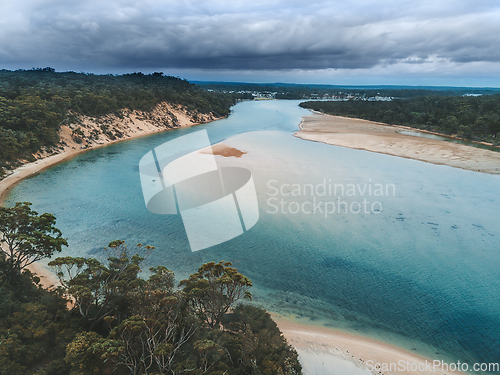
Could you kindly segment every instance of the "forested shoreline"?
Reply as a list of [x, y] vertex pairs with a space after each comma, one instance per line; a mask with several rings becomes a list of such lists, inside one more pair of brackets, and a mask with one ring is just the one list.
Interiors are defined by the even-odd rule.
[[311, 101], [300, 103], [301, 107], [333, 115], [358, 118], [394, 125], [408, 126], [424, 130], [432, 131], [447, 135], [454, 135], [468, 140], [488, 142], [500, 146], [500, 94], [494, 95], [470, 96], [430, 96], [402, 99], [395, 99], [391, 101], [363, 101], [359, 100], [339, 101]]
[[[227, 374], [298, 375], [302, 373], [297, 353], [286, 341], [266, 310], [241, 302], [251, 299], [250, 289], [253, 283], [226, 261], [205, 263], [186, 280], [176, 281], [173, 272], [161, 265], [144, 270], [144, 262], [152, 248], [143, 245], [131, 246], [119, 240], [111, 242], [106, 249], [107, 255], [100, 259], [76, 257], [58, 257], [49, 263], [63, 286], [49, 290], [42, 287], [39, 277], [29, 271], [28, 266], [42, 259], [53, 258], [67, 243], [62, 234], [55, 226], [56, 218], [50, 214], [39, 214], [31, 209], [29, 203], [16, 203], [15, 207], [0, 207], [0, 374], [19, 375], [29, 373], [44, 375], [113, 374], [169, 374], [220, 375]], [[149, 112], [162, 103], [181, 106], [195, 120], [201, 113], [217, 117], [227, 116], [240, 96], [206, 91], [180, 78], [165, 76], [161, 73], [146, 74], [138, 73], [116, 76], [68, 72], [59, 73], [47, 68], [24, 71], [0, 70], [0, 177], [4, 168], [16, 168], [20, 159], [31, 160], [40, 149], [57, 149], [59, 128], [70, 123], [78, 116], [100, 117], [112, 114], [118, 118], [125, 109]]]
[[161, 72], [149, 74], [136, 73], [120, 75], [99, 75], [70, 72], [59, 73], [50, 68], [10, 71], [0, 69], [0, 179], [6, 170], [17, 167], [20, 159], [33, 161], [33, 154], [43, 149], [49, 151], [58, 144], [58, 131], [61, 125], [73, 123], [79, 115], [96, 117], [112, 114], [119, 116], [124, 109], [148, 112], [160, 103], [166, 102], [170, 104], [183, 106], [195, 120], [198, 114], [210, 114], [217, 118], [227, 116], [238, 98], [237, 94], [225, 94], [206, 91], [183, 79], [165, 75]]
[[172, 271], [162, 265], [149, 268], [149, 278], [141, 277], [145, 259], [154, 248], [138, 244], [133, 250], [120, 240], [112, 241], [105, 250], [106, 260], [67, 256], [54, 259], [49, 264], [60, 280], [62, 287], [48, 290], [41, 287], [39, 278], [25, 268], [34, 261], [55, 256], [67, 243], [56, 226], [56, 218], [49, 213], [39, 214], [31, 209], [31, 203], [17, 203], [13, 208], [0, 207], [0, 366], [0, 374], [17, 375], [31, 374], [46, 375], [61, 375], [116, 374], [121, 375], [170, 374], [221, 375], [225, 374], [300, 375], [302, 370], [295, 350], [289, 345], [268, 313], [263, 309], [240, 302], [251, 299], [250, 289], [253, 283], [228, 262], [211, 262], [204, 264], [188, 278], [177, 283]]
[[[284, 99], [301, 98], [306, 94], [319, 95], [332, 89], [328, 87], [300, 85], [290, 86], [283, 85], [205, 84], [198, 86], [178, 77], [167, 76], [160, 72], [150, 74], [136, 73], [120, 75], [100, 75], [71, 72], [56, 72], [51, 68], [15, 71], [0, 70], [0, 179], [8, 170], [18, 167], [21, 161], [35, 161], [34, 155], [43, 150], [46, 156], [56, 150], [59, 140], [58, 132], [61, 126], [77, 123], [80, 115], [97, 118], [111, 114], [121, 119], [125, 114], [124, 110], [135, 110], [148, 113], [161, 103], [181, 106], [194, 121], [201, 115], [211, 115], [215, 117], [223, 117], [229, 115], [231, 106], [239, 100], [253, 98], [243, 89], [255, 89], [278, 90], [285, 86], [286, 92], [275, 97]], [[453, 91], [422, 89], [352, 89], [341, 92], [348, 97], [351, 91], [359, 95], [406, 95], [406, 98], [383, 101], [350, 100], [344, 101], [307, 101], [300, 106], [331, 114], [360, 118], [392, 124], [404, 125], [474, 140], [500, 144], [500, 94], [476, 96], [449, 96]]]

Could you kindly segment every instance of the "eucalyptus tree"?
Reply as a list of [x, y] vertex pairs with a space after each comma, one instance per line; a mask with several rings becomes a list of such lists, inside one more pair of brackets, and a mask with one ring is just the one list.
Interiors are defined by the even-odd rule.
[[54, 215], [46, 213], [40, 215], [30, 207], [32, 204], [28, 202], [17, 202], [14, 207], [0, 207], [0, 260], [6, 264], [11, 276], [22, 271], [26, 267], [44, 258], [50, 258], [53, 254], [62, 250], [62, 246], [68, 246], [67, 241], [63, 238], [60, 230], [55, 227], [56, 219]]

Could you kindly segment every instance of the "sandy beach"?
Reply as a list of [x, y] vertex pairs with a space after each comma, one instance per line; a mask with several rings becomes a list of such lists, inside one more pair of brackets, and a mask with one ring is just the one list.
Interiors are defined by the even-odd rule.
[[[455, 374], [459, 373], [433, 367], [431, 371], [425, 366], [435, 360], [424, 358], [416, 354], [383, 342], [337, 330], [301, 324], [278, 316], [273, 316], [288, 342], [298, 350], [305, 375], [358, 375], [374, 373], [379, 374]], [[302, 139], [382, 153], [489, 173], [500, 173], [500, 153], [446, 142], [406, 135], [398, 133], [398, 127], [388, 126], [366, 121], [326, 115], [315, 114], [305, 117], [301, 125], [301, 130], [295, 134]], [[17, 168], [13, 173], [0, 182], [0, 204], [13, 186], [23, 179], [40, 172], [47, 168], [91, 149], [169, 129], [130, 114], [130, 124], [120, 122], [122, 138], [114, 140], [103, 137], [87, 142], [85, 148], [74, 142], [71, 136], [71, 128], [61, 130], [62, 147], [60, 153], [45, 157]], [[52, 271], [34, 263], [28, 268], [40, 277], [43, 286], [47, 287], [60, 285]], [[247, 152], [222, 144], [211, 146], [213, 154], [225, 157], [240, 157]], [[100, 124], [86, 118], [84, 135], [89, 134]], [[377, 364], [391, 366], [410, 366], [402, 372], [401, 367], [387, 370], [376, 366]], [[186, 126], [197, 125], [187, 118], [183, 118], [177, 126]]]
[[450, 374], [461, 374], [457, 371], [447, 371], [439, 366], [436, 361], [435, 368], [433, 361], [438, 359], [427, 359], [411, 352], [383, 342], [337, 330], [316, 326], [305, 325], [277, 316], [272, 316], [288, 341], [292, 345], [297, 349], [306, 375], [321, 375], [340, 374], [344, 375], [379, 374], [389, 375], [406, 373], [415, 375]]
[[[99, 147], [104, 147], [108, 145], [181, 127], [188, 127], [212, 121], [219, 119], [209, 115], [197, 115], [203, 121], [199, 122], [193, 121], [191, 116], [187, 114], [187, 110], [180, 106], [173, 106], [167, 103], [161, 103], [150, 113], [125, 110], [123, 118], [112, 115], [95, 118], [84, 116], [78, 117], [78, 123], [61, 126], [59, 133], [60, 141], [57, 151], [51, 154], [41, 153], [35, 155], [38, 160], [23, 165], [10, 172], [7, 176], [0, 181], [0, 205], [2, 205], [10, 191], [22, 180], [35, 175], [57, 164], [75, 157], [80, 154]], [[46, 288], [60, 285], [58, 278], [48, 269], [41, 265], [35, 263], [27, 267], [30, 271], [40, 277], [40, 284]], [[74, 129], [79, 129], [82, 135], [80, 143], [74, 140]], [[110, 129], [111, 133], [102, 132], [103, 125]]]
[[[403, 134], [409, 128], [381, 124], [365, 120], [315, 113], [303, 118], [299, 131], [294, 134], [301, 139], [320, 142], [328, 144], [380, 153], [422, 161], [440, 165], [445, 165], [468, 170], [494, 174], [500, 174], [500, 152], [493, 151], [445, 141]], [[413, 128], [411, 132], [419, 132]]]
[[[35, 155], [38, 160], [23, 165], [10, 172], [4, 179], [0, 180], [0, 203], [1, 205], [12, 188], [23, 179], [39, 173], [48, 168], [95, 148], [107, 146], [111, 144], [178, 128], [192, 126], [213, 121], [218, 119], [211, 115], [197, 116], [203, 121], [199, 122], [193, 121], [182, 106], [174, 107], [166, 103], [161, 103], [150, 113], [125, 110], [122, 118], [112, 115], [95, 118], [84, 116], [78, 117], [78, 123], [61, 126], [59, 133], [60, 140], [57, 151], [50, 154], [42, 153]], [[75, 141], [74, 130], [79, 130], [82, 134], [80, 142]], [[103, 131], [103, 126], [111, 131]]]

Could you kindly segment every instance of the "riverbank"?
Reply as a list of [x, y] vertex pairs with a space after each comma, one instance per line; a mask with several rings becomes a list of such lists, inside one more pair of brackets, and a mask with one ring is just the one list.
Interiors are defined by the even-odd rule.
[[[335, 356], [328, 352], [326, 353], [322, 352], [319, 350], [315, 350], [315, 347], [311, 348], [307, 345], [300, 346], [299, 344], [296, 344], [299, 349], [301, 354], [301, 358], [306, 368], [312, 368], [307, 366], [311, 366], [312, 362], [317, 370], [317, 371], [321, 371], [321, 364], [326, 363], [324, 364], [331, 365], [331, 368], [336, 368], [341, 365], [336, 363], [346, 363], [352, 364], [341, 356]], [[247, 160], [247, 158], [252, 158], [255, 154], [255, 160], [257, 159], [257, 155], [267, 163], [269, 163], [269, 161], [274, 159], [270, 158], [273, 154], [275, 155], [279, 153], [281, 149], [277, 147], [275, 148], [269, 148], [268, 153], [263, 155], [253, 151], [255, 150], [250, 146], [253, 142], [247, 142], [248, 147], [244, 147], [236, 142], [232, 144], [232, 141], [224, 141], [229, 144], [226, 147], [214, 150], [214, 154], [223, 156], [228, 155], [232, 156], [236, 154], [236, 150], [240, 150], [240, 153], [246, 152], [250, 153], [243, 158], [243, 162]], [[306, 340], [317, 340], [317, 337], [322, 334], [326, 334], [326, 330], [320, 327], [320, 331], [316, 333], [315, 332], [311, 333], [310, 332], [309, 328], [315, 328], [310, 326], [306, 326]], [[305, 149], [310, 151], [318, 146], [316, 145], [305, 142], [302, 142], [298, 140], [291, 139], [292, 142], [293, 140], [295, 145], [299, 143], [307, 146]], [[287, 252], [282, 255], [280, 252], [277, 259], [269, 264], [276, 264], [275, 261], [279, 262], [281, 257], [282, 260], [286, 257], [292, 258], [294, 254], [293, 252]], [[291, 153], [286, 154], [286, 162], [290, 163], [290, 168], [296, 170], [296, 164], [294, 159], [289, 156], [293, 153], [289, 152]], [[294, 251], [302, 251], [306, 246], [310, 248], [314, 246], [308, 242], [303, 244], [298, 245]], [[313, 280], [315, 285], [319, 285], [322, 283], [321, 280]], [[346, 347], [345, 351], [346, 355], [348, 350], [350, 354], [351, 353], [355, 353], [348, 347]], [[292, 333], [286, 333], [286, 337], [291, 341]], [[292, 238], [285, 243], [287, 244], [289, 243], [293, 244], [294, 238], [290, 237]], [[299, 117], [297, 117], [297, 120], [293, 122], [291, 126], [297, 125]], [[284, 164], [278, 164], [279, 161], [273, 161], [272, 166]], [[271, 138], [267, 135], [263, 134], [261, 140], [265, 140], [266, 137]], [[326, 246], [330, 246], [330, 242], [328, 238], [325, 242]], [[328, 288], [331, 287], [335, 287], [335, 284], [326, 284]], [[254, 258], [267, 260], [267, 258], [259, 256]], [[298, 283], [302, 283], [304, 278], [298, 278]], [[277, 170], [272, 170], [272, 174], [273, 178]], [[302, 258], [303, 261], [310, 258], [309, 256], [304, 256], [306, 257]], [[279, 147], [279, 141], [274, 143], [269, 143], [272, 145], [277, 144]], [[254, 140], [254, 144], [259, 144], [255, 140], [259, 138], [253, 138]], [[329, 147], [319, 147], [323, 153], [323, 149]], [[346, 296], [351, 292], [346, 289]], [[363, 283], [359, 283], [360, 288], [363, 287]], [[377, 302], [374, 303], [374, 308], [378, 307], [377, 306]], [[265, 250], [265, 243], [262, 243], [262, 246]], [[319, 374], [319, 372], [312, 372], [311, 374]], [[376, 159], [377, 155], [370, 154]], [[296, 231], [293, 231], [293, 236], [295, 237]], [[289, 134], [289, 135], [292, 131], [290, 126]], [[228, 150], [227, 147], [231, 147], [231, 150]], [[332, 348], [336, 348], [338, 346], [332, 346]], [[382, 310], [384, 307], [384, 305], [381, 305]], [[293, 282], [291, 282], [290, 285], [293, 286]], [[259, 123], [259, 121], [255, 121], [255, 123]], [[319, 242], [315, 244], [315, 246], [320, 243]], [[299, 262], [299, 266], [303, 265]], [[328, 372], [326, 373], [330, 374], [333, 372]], [[343, 374], [349, 373], [351, 372], [345, 372]], [[320, 159], [325, 161], [325, 158]], [[315, 266], [315, 263], [312, 263], [311, 264]], [[281, 132], [282, 135], [286, 133]], [[286, 137], [290, 138], [288, 134]], [[486, 177], [484, 176], [477, 176], [480, 177]], [[247, 115], [245, 112], [245, 118]], [[268, 156], [265, 158], [262, 156]], [[259, 244], [257, 241], [255, 244]], [[313, 259], [313, 262], [317, 261]], [[310, 266], [307, 263], [306, 266]], [[297, 267], [298, 270], [301, 267]], [[363, 358], [361, 357], [355, 357], [358, 358]], [[325, 365], [322, 369], [324, 370]], [[278, 132], [274, 132], [277, 134], [278, 134]], [[285, 135], [281, 137], [283, 137], [284, 139]], [[329, 149], [334, 149], [333, 147]], [[347, 149], [343, 151], [348, 151]], [[272, 258], [269, 259], [272, 261]], [[292, 262], [292, 266], [294, 265]], [[332, 264], [330, 263], [328, 266]], [[380, 156], [377, 157], [381, 158]], [[456, 201], [460, 202], [459, 200]], [[353, 368], [357, 369], [356, 367]], [[310, 167], [310, 165], [307, 166]], [[233, 249], [230, 250], [233, 251]], [[309, 344], [309, 342], [306, 343]], [[301, 348], [304, 347], [304, 349]]]
[[206, 123], [220, 119], [210, 115], [197, 115], [201, 122], [194, 121], [192, 116], [183, 106], [173, 106], [167, 103], [161, 103], [149, 113], [125, 110], [122, 116], [111, 115], [94, 118], [86, 116], [79, 116], [77, 123], [61, 126], [59, 133], [60, 141], [55, 151], [50, 153], [39, 153], [35, 155], [38, 160], [23, 165], [9, 172], [7, 176], [0, 181], [0, 206], [4, 202], [6, 197], [12, 189], [22, 180], [37, 174], [50, 167], [73, 158], [92, 149], [108, 146], [108, 145], [182, 127], [187, 127]]
[[[0, 205], [2, 205], [10, 191], [20, 182], [62, 162], [69, 160], [81, 154], [90, 150], [141, 137], [182, 127], [187, 127], [205, 123], [219, 119], [209, 115], [197, 115], [201, 122], [195, 122], [185, 109], [181, 106], [173, 106], [167, 103], [161, 103], [150, 113], [125, 110], [122, 117], [111, 115], [95, 118], [84, 116], [78, 117], [77, 123], [61, 126], [59, 133], [60, 141], [56, 151], [51, 154], [39, 152], [36, 156], [38, 160], [23, 165], [10, 172], [7, 176], [0, 181]], [[60, 285], [59, 281], [53, 272], [41, 265], [36, 263], [26, 267], [40, 278], [40, 284], [46, 288]]]
[[315, 113], [304, 117], [296, 136], [302, 139], [334, 145], [412, 159], [440, 165], [444, 165], [474, 171], [493, 174], [500, 174], [500, 152], [487, 150], [440, 140], [426, 138], [400, 133], [409, 130], [405, 127], [392, 126], [359, 119]]
[[447, 371], [437, 364], [433, 367], [433, 359], [428, 359], [411, 352], [383, 342], [337, 330], [316, 326], [302, 324], [274, 315], [273, 318], [289, 343], [297, 349], [306, 375], [332, 375], [339, 374], [359, 375], [372, 373], [376, 374], [393, 375], [404, 373], [409, 373], [417, 375], [447, 374], [462, 374], [457, 371]]

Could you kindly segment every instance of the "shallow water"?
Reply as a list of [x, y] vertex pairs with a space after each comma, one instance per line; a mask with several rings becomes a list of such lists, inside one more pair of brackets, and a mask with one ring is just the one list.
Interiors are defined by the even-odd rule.
[[[500, 198], [500, 177], [379, 154], [310, 142], [293, 137], [302, 117], [310, 112], [297, 107], [298, 101], [262, 101], [238, 103], [229, 118], [201, 126], [167, 132], [90, 151], [20, 183], [7, 199], [7, 205], [19, 201], [31, 201], [37, 211], [55, 213], [60, 228], [70, 244], [65, 254], [105, 257], [103, 247], [112, 240], [123, 239], [131, 246], [140, 243], [156, 246], [146, 261], [152, 265], [161, 263], [174, 270], [179, 280], [207, 261], [229, 260], [253, 281], [255, 301], [271, 310], [315, 323], [336, 327], [382, 339], [434, 359], [447, 358], [469, 362], [497, 362], [500, 357], [500, 222], [497, 217]], [[180, 216], [150, 214], [146, 209], [141, 191], [138, 167], [139, 159], [151, 149], [171, 139], [206, 128], [212, 144], [220, 141], [247, 152], [241, 159], [216, 157], [221, 166], [241, 166], [252, 170], [259, 202], [260, 219], [252, 229], [228, 242], [197, 252], [191, 252]], [[323, 186], [335, 193], [323, 195]], [[316, 213], [308, 213], [316, 205]]]

